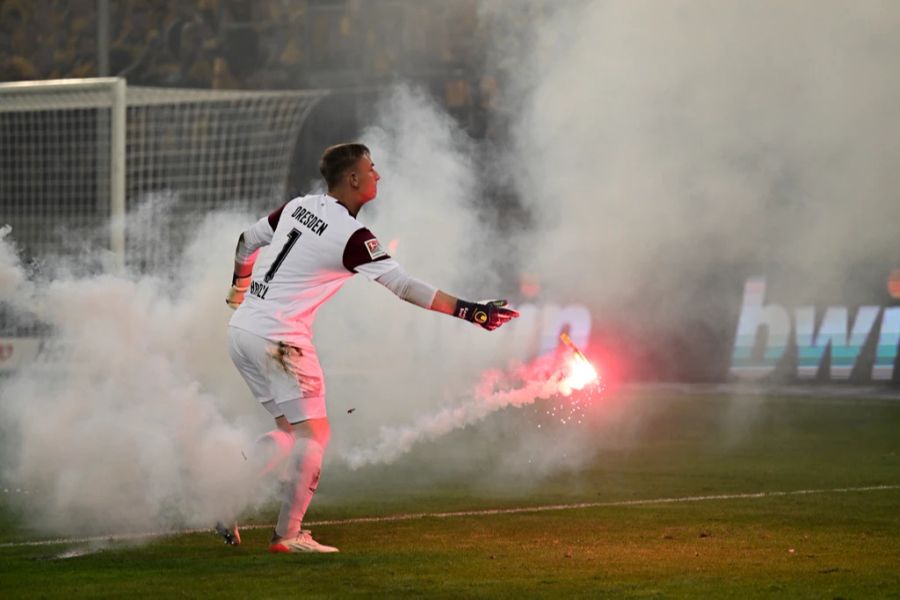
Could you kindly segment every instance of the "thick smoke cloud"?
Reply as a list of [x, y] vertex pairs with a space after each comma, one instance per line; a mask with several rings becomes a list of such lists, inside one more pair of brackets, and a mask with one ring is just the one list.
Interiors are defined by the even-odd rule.
[[[532, 216], [533, 227], [522, 238], [524, 268], [535, 273], [555, 297], [587, 304], [597, 319], [620, 325], [647, 351], [686, 362], [694, 354], [694, 371], [722, 377], [727, 367], [722, 358], [733, 336], [743, 277], [765, 274], [777, 284], [777, 301], [800, 304], [871, 302], [883, 291], [888, 268], [897, 264], [900, 174], [900, 74], [898, 70], [900, 9], [892, 2], [839, 2], [595, 1], [552, 5], [519, 33], [531, 42], [532, 52], [512, 54], [495, 47], [495, 63], [509, 72], [516, 161], [530, 166], [512, 178]], [[754, 418], [756, 401], [738, 397], [725, 425], [729, 439], [738, 439]], [[501, 3], [486, 3], [485, 15], [502, 20]]]
[[[595, 315], [625, 324], [647, 344], [659, 343], [652, 332], [671, 331], [694, 338], [692, 352], [706, 351], [710, 360], [721, 361], [721, 348], [733, 334], [734, 312], [744, 276], [755, 273], [788, 273], [794, 297], [813, 299], [841, 293], [849, 272], [866, 260], [894, 258], [898, 247], [894, 224], [900, 215], [897, 201], [900, 75], [895, 68], [900, 43], [895, 35], [900, 12], [888, 2], [848, 8], [845, 3], [598, 2], [514, 3], [529, 17], [510, 24], [510, 3], [485, 1], [481, 15], [505, 31], [491, 52], [493, 65], [505, 73], [504, 117], [512, 124], [512, 146], [498, 145], [492, 160], [469, 173], [472, 179], [485, 172], [517, 190], [531, 217], [518, 239], [517, 266], [538, 276], [546, 301], [585, 303]], [[423, 434], [463, 403], [461, 391], [448, 394], [441, 409], [404, 416], [410, 405], [402, 398], [379, 405], [379, 412], [415, 423], [401, 434]], [[434, 145], [435, 129], [446, 132], [444, 118], [416, 111], [395, 98], [381, 114], [383, 123], [416, 123], [409, 129]], [[432, 377], [428, 361], [417, 364], [411, 386], [417, 397], [429, 389], [453, 389], [452, 382]], [[401, 143], [383, 148], [398, 157], [408, 148], [428, 149], [436, 164], [449, 157], [420, 142], [394, 137]], [[477, 245], [485, 242], [465, 226], [453, 231], [453, 240]], [[441, 337], [441, 356], [454, 356], [458, 337]], [[507, 240], [494, 238], [485, 246], [489, 255], [507, 252]], [[405, 207], [408, 201], [400, 190], [384, 187], [384, 197]], [[413, 167], [400, 159], [387, 172], [394, 179]], [[456, 210], [440, 214], [452, 224], [466, 202], [454, 195]], [[441, 182], [426, 182], [426, 189], [440, 194]], [[454, 154], [450, 163], [466, 166], [465, 155]], [[588, 440], [580, 450], [588, 456], [597, 442]], [[537, 441], [553, 456], [554, 440]], [[399, 307], [394, 324], [407, 322]], [[398, 359], [387, 372], [398, 373]], [[518, 322], [519, 333], [531, 326]]]
[[255, 477], [242, 455], [252, 452], [255, 432], [261, 432], [260, 417], [246, 401], [239, 378], [229, 368], [224, 334], [228, 313], [221, 298], [230, 267], [229, 253], [244, 218], [223, 214], [211, 219], [197, 232], [196, 242], [186, 251], [184, 264], [162, 277], [102, 274], [78, 275], [57, 267], [51, 280], [34, 277], [22, 267], [8, 238], [0, 240], [0, 278], [15, 285], [15, 307], [52, 327], [39, 360], [7, 378], [0, 389], [0, 411], [2, 426], [2, 480], [30, 492], [22, 509], [35, 529], [58, 533], [94, 533], [157, 530], [177, 526], [204, 526], [264, 499], [266, 492], [255, 489]]
[[517, 88], [527, 93], [516, 125], [517, 155], [531, 166], [518, 177], [521, 195], [534, 215], [542, 251], [531, 255], [531, 266], [555, 292], [599, 308], [622, 305], [633, 299], [671, 321], [721, 305], [723, 298], [704, 297], [702, 286], [708, 274], [749, 265], [790, 268], [797, 275], [794, 287], [807, 296], [839, 291], [851, 266], [874, 257], [896, 258], [900, 153], [900, 72], [896, 67], [900, 11], [894, 3], [794, 2], [596, 2], [560, 5], [549, 20], [534, 24], [534, 51], [512, 75]]

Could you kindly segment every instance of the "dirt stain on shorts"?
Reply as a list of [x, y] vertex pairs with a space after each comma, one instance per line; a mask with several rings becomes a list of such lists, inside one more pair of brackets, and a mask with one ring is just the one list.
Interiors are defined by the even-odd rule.
[[303, 356], [302, 349], [292, 346], [284, 342], [278, 342], [278, 345], [270, 350], [270, 353], [280, 367], [288, 374], [294, 374], [294, 370], [292, 367], [293, 362]]

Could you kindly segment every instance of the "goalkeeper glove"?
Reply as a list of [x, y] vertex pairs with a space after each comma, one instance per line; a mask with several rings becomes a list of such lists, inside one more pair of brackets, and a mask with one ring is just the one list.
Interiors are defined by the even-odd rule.
[[249, 288], [252, 276], [240, 277], [234, 276], [232, 285], [226, 297], [226, 303], [230, 308], [235, 309], [243, 302], [245, 295]]
[[458, 299], [454, 312], [454, 316], [476, 324], [487, 330], [494, 330], [510, 320], [519, 316], [517, 311], [507, 308], [508, 302], [501, 299], [476, 302], [470, 302]]

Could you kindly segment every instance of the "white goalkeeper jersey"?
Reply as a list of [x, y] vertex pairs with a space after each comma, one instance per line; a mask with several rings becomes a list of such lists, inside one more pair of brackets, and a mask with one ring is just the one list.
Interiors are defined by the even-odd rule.
[[251, 250], [262, 246], [252, 271], [252, 282], [243, 302], [231, 318], [230, 325], [269, 339], [299, 346], [310, 344], [312, 336], [312, 325], [317, 309], [338, 291], [343, 284], [357, 272], [373, 280], [399, 266], [382, 247], [376, 237], [331, 196], [322, 194], [295, 198], [255, 224], [244, 234], [245, 242]]

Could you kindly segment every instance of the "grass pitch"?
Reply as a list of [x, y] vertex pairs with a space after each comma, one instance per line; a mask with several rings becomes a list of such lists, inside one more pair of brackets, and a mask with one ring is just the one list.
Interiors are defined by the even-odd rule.
[[[0, 513], [0, 597], [32, 597], [390, 597], [776, 598], [900, 598], [900, 473], [900, 401], [844, 398], [741, 398], [644, 393], [630, 395], [623, 413], [641, 416], [616, 422], [616, 430], [628, 429], [627, 442], [605, 445], [590, 458], [536, 481], [490, 482], [478, 474], [495, 473], [503, 458], [480, 426], [458, 432], [436, 443], [424, 444], [398, 464], [350, 473], [335, 466], [327, 471], [306, 521], [340, 520], [371, 516], [587, 503], [593, 506], [556, 510], [314, 525], [315, 537], [341, 548], [341, 554], [320, 556], [271, 556], [265, 553], [269, 529], [244, 530], [244, 546], [229, 549], [208, 533], [174, 535], [138, 545], [76, 543], [34, 546], [15, 545], [34, 536], [8, 510]], [[486, 448], [478, 464], [447, 466], [440, 458], [459, 445]], [[808, 494], [697, 499], [687, 502], [625, 502], [796, 490], [818, 490]], [[527, 427], [532, 422], [526, 411], [507, 411], [491, 418]], [[258, 523], [271, 522], [272, 514], [257, 516]], [[548, 428], [547, 435], [563, 435], [565, 430]]]

